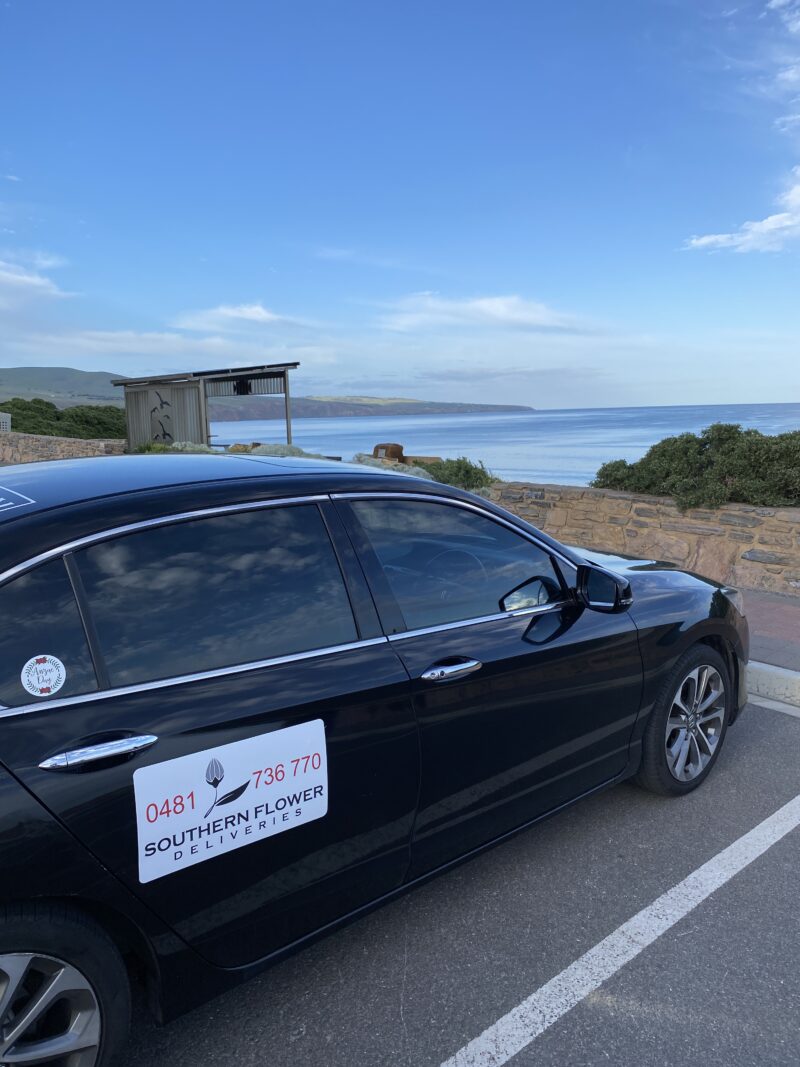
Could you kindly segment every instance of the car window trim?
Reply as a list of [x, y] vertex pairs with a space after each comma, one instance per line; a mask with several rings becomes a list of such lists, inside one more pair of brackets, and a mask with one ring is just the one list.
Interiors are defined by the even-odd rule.
[[72, 588], [73, 595], [89, 652], [94, 668], [98, 690], [108, 689], [111, 685], [97, 631], [78, 564], [73, 552], [65, 552], [61, 558]]
[[409, 501], [423, 500], [456, 507], [474, 512], [511, 530], [532, 543], [549, 555], [554, 556], [574, 570], [577, 565], [564, 554], [538, 539], [535, 534], [498, 514], [472, 502], [449, 496], [432, 493], [410, 492], [412, 491], [401, 492], [386, 490], [361, 490], [345, 492], [332, 492], [330, 498], [336, 500], [381, 499], [398, 499]]
[[286, 655], [242, 664], [236, 664], [211, 670], [176, 676], [86, 693], [63, 698], [10, 707], [0, 706], [0, 720], [39, 711], [71, 706], [128, 695], [253, 671], [286, 664], [388, 643], [386, 635]]
[[12, 579], [41, 564], [92, 544], [122, 536], [143, 529], [242, 511], [255, 510], [280, 506], [314, 503], [318, 505], [328, 499], [328, 494], [317, 494], [297, 497], [284, 497], [261, 501], [254, 501], [196, 509], [154, 517], [100, 530], [54, 547], [36, 555], [0, 573], [0, 587]]
[[392, 642], [409, 638], [486, 623], [543, 614], [562, 609], [570, 604], [570, 600], [560, 600], [552, 603], [476, 617], [409, 630], [389, 635], [388, 640]]
[[[348, 576], [326, 522], [323, 505], [331, 500], [328, 494], [315, 493], [303, 496], [284, 497], [195, 509], [154, 517], [100, 530], [53, 547], [0, 573], [0, 588], [30, 570], [54, 560], [61, 559], [70, 580], [84, 636], [88, 643], [99, 686], [98, 690], [63, 698], [6, 707], [0, 704], [0, 719], [34, 712], [38, 710], [62, 707], [123, 695], [260, 669], [300, 660], [337, 653], [388, 641], [385, 635], [362, 638], [360, 623], [352, 602]], [[92, 615], [83, 590], [82, 579], [73, 555], [76, 550], [146, 529], [232, 513], [303, 504], [316, 505], [331, 546], [347, 596], [358, 639], [353, 642], [216, 668], [210, 671], [196, 672], [124, 686], [112, 687], [108, 681], [103, 658], [98, 646], [93, 651], [90, 633], [96, 635]], [[101, 670], [94, 658], [94, 651], [98, 651]], [[78, 581], [77, 588], [71, 571], [74, 567]], [[101, 676], [109, 683], [105, 686], [99, 685]]]
[[[509, 529], [559, 563], [564, 563], [574, 570], [575, 564], [565, 556], [560, 554], [528, 532], [515, 524], [474, 503], [447, 496], [431, 493], [383, 491], [355, 491], [330, 494], [332, 500], [352, 501], [382, 499], [396, 499], [415, 502], [423, 501], [454, 506], [477, 514]], [[488, 615], [468, 618], [431, 626], [391, 632], [387, 637], [392, 641], [483, 623], [524, 616], [540, 614], [568, 606], [572, 603], [561, 567], [557, 565], [555, 569], [561, 585], [563, 598], [549, 604], [495, 613]], [[351, 510], [354, 521], [363, 529], [357, 515]], [[401, 615], [399, 607], [389, 587], [389, 594]], [[378, 560], [377, 564], [383, 575], [383, 569]]]

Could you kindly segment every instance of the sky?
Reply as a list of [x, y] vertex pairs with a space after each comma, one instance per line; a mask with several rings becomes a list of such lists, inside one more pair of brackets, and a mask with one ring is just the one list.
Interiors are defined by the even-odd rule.
[[0, 366], [66, 366], [132, 375], [298, 360], [293, 389], [298, 394], [395, 396], [568, 407], [799, 401], [800, 397], [800, 0], [226, 0], [0, 0]]

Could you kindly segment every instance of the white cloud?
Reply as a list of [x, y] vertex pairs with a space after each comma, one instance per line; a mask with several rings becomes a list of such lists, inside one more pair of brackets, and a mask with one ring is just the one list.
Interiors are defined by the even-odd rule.
[[766, 11], [772, 11], [777, 13], [781, 21], [790, 34], [795, 35], [800, 35], [800, 0], [769, 0], [766, 6]]
[[577, 331], [584, 329], [577, 318], [557, 312], [544, 304], [522, 298], [516, 295], [479, 297], [464, 299], [446, 298], [432, 292], [423, 292], [410, 295], [388, 306], [388, 313], [380, 318], [379, 325], [388, 330], [404, 332], [451, 327], [491, 327], [505, 329], [536, 331]]
[[40, 249], [13, 248], [0, 248], [0, 259], [20, 265], [33, 268], [38, 271], [43, 271], [55, 269], [67, 266], [69, 261], [63, 256]]
[[687, 247], [693, 249], [732, 249], [738, 252], [751, 252], [780, 251], [789, 244], [800, 239], [800, 166], [793, 168], [790, 184], [778, 199], [778, 205], [784, 209], [761, 220], [744, 222], [735, 232], [694, 236], [687, 241]]
[[397, 257], [378, 255], [354, 248], [331, 246], [324, 246], [316, 249], [314, 253], [315, 258], [330, 262], [372, 267], [388, 270], [408, 271], [425, 274], [437, 273], [428, 268], [420, 266]]
[[51, 279], [35, 270], [31, 270], [8, 260], [0, 260], [0, 309], [8, 309], [28, 300], [40, 297], [62, 297], [70, 295], [59, 288]]
[[21, 180], [19, 176], [12, 174], [7, 174], [3, 176], [6, 181], [13, 182], [20, 182]]
[[185, 312], [175, 318], [171, 325], [178, 329], [194, 331], [203, 331], [214, 330], [229, 331], [256, 326], [265, 326], [290, 321], [283, 316], [279, 315], [264, 307], [259, 301], [255, 303], [235, 305], [221, 305], [214, 308]]

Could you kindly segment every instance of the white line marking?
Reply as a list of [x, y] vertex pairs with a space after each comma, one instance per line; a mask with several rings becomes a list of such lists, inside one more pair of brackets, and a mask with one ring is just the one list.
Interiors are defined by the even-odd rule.
[[499, 1067], [516, 1055], [554, 1023], [612, 976], [713, 893], [800, 824], [800, 799], [799, 795], [689, 875], [626, 922], [448, 1059], [440, 1067]]
[[771, 710], [779, 711], [793, 717], [800, 718], [800, 708], [790, 704], [764, 697], [756, 696], [750, 696], [748, 702], [759, 707]]

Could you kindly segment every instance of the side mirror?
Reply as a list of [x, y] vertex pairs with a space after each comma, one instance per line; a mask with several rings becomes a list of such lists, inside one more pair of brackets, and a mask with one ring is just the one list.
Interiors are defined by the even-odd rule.
[[618, 613], [626, 610], [632, 603], [632, 592], [628, 579], [593, 566], [583, 565], [578, 567], [576, 590], [579, 602], [592, 610], [607, 613]]

